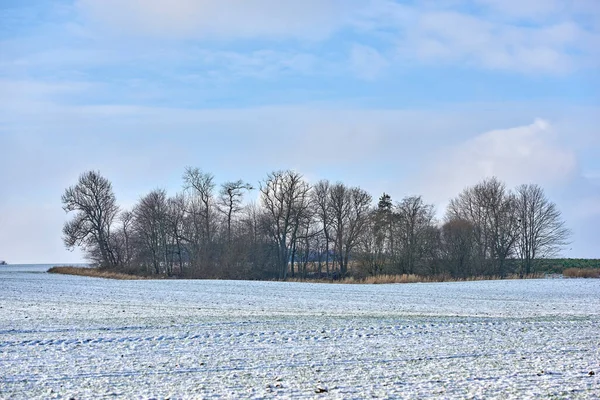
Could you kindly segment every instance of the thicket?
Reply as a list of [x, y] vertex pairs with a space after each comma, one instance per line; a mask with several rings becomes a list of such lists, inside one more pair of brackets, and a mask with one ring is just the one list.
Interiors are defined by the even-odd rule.
[[[487, 179], [465, 189], [450, 202], [443, 218], [437, 220], [434, 206], [425, 202], [421, 196], [408, 196], [395, 202], [385, 192], [375, 204], [371, 195], [363, 189], [323, 180], [311, 185], [299, 173], [292, 171], [274, 171], [255, 186], [240, 180], [216, 185], [213, 175], [196, 168], [187, 168], [183, 176], [182, 192], [169, 196], [163, 189], [156, 189], [142, 196], [134, 207], [125, 211], [118, 206], [110, 181], [94, 170], [82, 174], [75, 185], [66, 189], [62, 199], [64, 210], [72, 215], [63, 228], [64, 242], [68, 248], [81, 247], [89, 260], [104, 270], [118, 273], [151, 276], [233, 279], [264, 279], [385, 280], [393, 276], [445, 277], [452, 278], [526, 276], [540, 272], [559, 272], [571, 266], [568, 260], [550, 260], [568, 241], [570, 234], [555, 204], [547, 198], [542, 188], [534, 184], [522, 185], [512, 190], [496, 178]], [[247, 194], [257, 189], [259, 202], [245, 202]]]

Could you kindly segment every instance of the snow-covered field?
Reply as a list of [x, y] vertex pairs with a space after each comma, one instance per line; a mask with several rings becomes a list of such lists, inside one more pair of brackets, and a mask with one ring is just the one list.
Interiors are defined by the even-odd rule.
[[413, 398], [600, 398], [600, 280], [572, 280], [560, 279], [458, 283], [385, 285], [335, 285], [263, 282], [201, 281], [119, 281], [46, 274], [48, 266], [24, 267], [0, 267], [0, 398], [258, 398], [279, 396], [285, 398], [363, 398], [372, 397]]

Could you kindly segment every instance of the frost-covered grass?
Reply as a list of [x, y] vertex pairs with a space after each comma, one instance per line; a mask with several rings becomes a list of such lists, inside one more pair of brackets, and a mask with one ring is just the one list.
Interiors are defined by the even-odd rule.
[[305, 398], [351, 398], [380, 397], [409, 398], [598, 398], [600, 394], [600, 306], [600, 286], [597, 280], [569, 279], [524, 280], [394, 285], [329, 285], [298, 283], [164, 280], [160, 281], [121, 281], [42, 273], [38, 270], [0, 268], [0, 398], [259, 398], [274, 396]]

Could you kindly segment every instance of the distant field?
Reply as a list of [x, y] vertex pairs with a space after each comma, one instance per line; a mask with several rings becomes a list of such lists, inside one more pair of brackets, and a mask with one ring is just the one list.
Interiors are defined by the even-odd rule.
[[598, 398], [600, 391], [598, 339], [600, 286], [596, 280], [566, 279], [512, 280], [450, 283], [423, 283], [400, 285], [329, 285], [271, 282], [166, 280], [122, 281], [1, 269], [0, 280], [0, 398], [22, 399], [41, 398], [263, 398], [278, 395], [288, 398], [492, 398]]

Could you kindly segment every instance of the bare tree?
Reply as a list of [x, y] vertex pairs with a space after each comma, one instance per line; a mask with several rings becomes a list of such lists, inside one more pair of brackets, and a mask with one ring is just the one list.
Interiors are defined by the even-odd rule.
[[149, 260], [152, 267], [151, 271], [156, 274], [160, 274], [168, 271], [168, 214], [167, 196], [165, 191], [161, 189], [156, 189], [140, 199], [139, 203], [134, 208], [135, 220], [134, 224], [136, 233], [141, 240], [141, 245], [144, 247], [142, 253], [147, 256], [143, 258]]
[[142, 197], [132, 211], [119, 211], [110, 182], [94, 171], [82, 174], [77, 184], [65, 190], [62, 199], [64, 211], [76, 214], [63, 226], [64, 242], [69, 249], [80, 245], [89, 259], [104, 267], [129, 271], [203, 278], [252, 279], [278, 278], [284, 280], [297, 273], [304, 278], [315, 270], [321, 278], [324, 265], [329, 278], [334, 279], [352, 274], [360, 276], [388, 273], [407, 273], [429, 275], [449, 273], [457, 277], [487, 274], [505, 275], [517, 268], [516, 256], [521, 259], [521, 273], [532, 273], [535, 259], [556, 254], [568, 241], [570, 235], [555, 204], [549, 201], [538, 185], [522, 185], [512, 192], [497, 178], [486, 179], [462, 191], [448, 206], [443, 226], [438, 227], [433, 206], [424, 202], [421, 196], [406, 197], [394, 205], [390, 196], [383, 193], [375, 209], [370, 194], [359, 188], [322, 180], [312, 188], [299, 173], [290, 170], [271, 172], [260, 184], [260, 204], [244, 204], [244, 195], [253, 187], [241, 180], [222, 183], [216, 196], [213, 175], [188, 166], [183, 176], [184, 191], [172, 197], [159, 188]]
[[278, 254], [278, 279], [286, 279], [291, 253], [296, 241], [301, 218], [307, 211], [309, 207], [309, 194], [310, 186], [299, 173], [288, 170], [272, 172], [267, 177], [260, 185], [261, 201], [267, 216], [265, 227], [276, 245]]
[[291, 267], [292, 277], [296, 276], [295, 275], [294, 265], [298, 264], [298, 272], [302, 278], [306, 278], [307, 274], [308, 266], [312, 250], [311, 245], [315, 237], [320, 233], [319, 228], [315, 223], [313, 209], [310, 205], [301, 215], [298, 222], [298, 227], [294, 234], [294, 242], [291, 254]]
[[110, 181], [103, 177], [97, 171], [89, 171], [80, 176], [77, 184], [66, 189], [62, 197], [63, 208], [67, 213], [75, 212], [74, 218], [66, 222], [63, 228], [63, 239], [67, 248], [71, 249], [76, 246], [80, 246], [87, 251], [89, 256], [104, 267], [116, 266], [117, 261], [110, 244], [111, 228], [119, 211]]
[[120, 247], [122, 250], [120, 266], [125, 267], [130, 267], [134, 256], [134, 244], [132, 240], [132, 227], [134, 220], [135, 216], [132, 211], [125, 210], [120, 213], [119, 218], [121, 223], [120, 234]]
[[377, 208], [373, 215], [373, 233], [374, 237], [373, 250], [375, 252], [373, 260], [373, 267], [372, 274], [381, 274], [388, 265], [395, 257], [394, 253], [395, 249], [395, 226], [399, 216], [394, 212], [393, 208], [392, 197], [384, 192], [379, 199]]
[[378, 209], [372, 210], [360, 236], [357, 244], [354, 257], [357, 261], [357, 265], [362, 275], [367, 275], [374, 276], [383, 274], [386, 258], [382, 228], [378, 216]]
[[516, 241], [518, 237], [518, 222], [516, 214], [516, 204], [514, 195], [507, 190], [504, 183], [493, 177], [493, 178], [485, 180], [476, 186], [476, 189], [479, 193], [486, 211], [487, 221], [487, 228], [489, 233], [491, 254], [496, 263], [496, 273], [500, 276], [506, 275], [506, 260], [514, 254]]
[[442, 241], [441, 243], [444, 261], [447, 263], [450, 274], [455, 277], [465, 277], [473, 274], [471, 269], [474, 249], [474, 227], [472, 223], [466, 220], [455, 218], [446, 221], [441, 229]]
[[357, 187], [350, 188], [341, 183], [336, 183], [331, 189], [329, 198], [332, 216], [332, 224], [333, 236], [335, 239], [336, 255], [340, 269], [340, 275], [343, 277], [347, 275], [350, 257], [359, 240], [360, 236], [366, 229], [370, 215], [370, 208], [373, 197], [365, 191]]
[[191, 216], [194, 229], [190, 238], [196, 251], [200, 257], [201, 269], [206, 272], [212, 269], [213, 245], [213, 227], [215, 223], [214, 212], [214, 191], [215, 187], [214, 178], [212, 174], [204, 172], [197, 168], [187, 167], [183, 176], [185, 189], [189, 194], [188, 212]]
[[[311, 195], [312, 199], [311, 203], [313, 207], [313, 212], [316, 220], [320, 225], [320, 231], [323, 237], [322, 244], [324, 248], [323, 251], [325, 258], [325, 264], [327, 277], [330, 277], [330, 255], [331, 233], [331, 226], [332, 220], [330, 202], [329, 200], [331, 185], [328, 180], [321, 180], [314, 185]], [[319, 258], [319, 276], [321, 273], [321, 265], [322, 257], [320, 251]]]
[[233, 217], [243, 209], [242, 204], [244, 191], [249, 191], [254, 189], [250, 184], [246, 183], [241, 180], [233, 182], [227, 182], [222, 184], [219, 196], [219, 210], [226, 216], [227, 232], [227, 238], [229, 243], [231, 243], [232, 235], [232, 230], [231, 226]]
[[477, 273], [493, 272], [503, 277], [506, 273], [506, 260], [514, 254], [515, 246], [519, 231], [516, 213], [516, 200], [513, 194], [507, 190], [505, 184], [496, 178], [492, 177], [464, 190], [458, 197], [450, 202], [447, 214], [447, 219], [459, 218], [471, 222], [475, 228], [475, 239], [477, 246], [478, 262], [482, 265], [491, 264], [491, 270], [481, 269]]
[[489, 234], [487, 220], [487, 213], [479, 192], [474, 186], [465, 189], [455, 198], [450, 201], [446, 213], [446, 221], [457, 220], [469, 221], [473, 228], [474, 254], [472, 255], [473, 259], [473, 268], [472, 273], [475, 275], [486, 273], [487, 262], [491, 258]]
[[430, 228], [434, 226], [434, 218], [435, 214], [433, 205], [425, 204], [421, 196], [412, 196], [403, 198], [396, 206], [396, 213], [398, 222], [396, 232], [396, 242], [400, 248], [398, 252], [400, 257], [401, 272], [412, 274], [416, 272], [416, 268], [424, 257], [430, 250], [427, 246], [430, 242]]
[[273, 269], [279, 271], [278, 248], [277, 243], [275, 243], [271, 234], [271, 219], [267, 212], [254, 202], [250, 202], [244, 209], [243, 215], [241, 219], [241, 229], [239, 233], [240, 238], [237, 243], [239, 250], [246, 261], [244, 271], [242, 276], [262, 279], [266, 277], [273, 278]]
[[566, 227], [560, 212], [554, 203], [548, 200], [542, 188], [534, 184], [527, 184], [516, 187], [516, 206], [519, 225], [518, 252], [523, 264], [523, 273], [530, 274], [533, 270], [534, 260], [539, 257], [546, 257], [554, 255], [563, 247], [568, 244], [571, 233]]
[[167, 221], [170, 241], [169, 245], [172, 249], [170, 254], [172, 258], [176, 256], [176, 261], [178, 265], [180, 274], [184, 274], [184, 269], [185, 261], [189, 258], [184, 244], [186, 240], [184, 235], [185, 229], [186, 207], [184, 194], [178, 194], [174, 197], [172, 197], [167, 200]]

